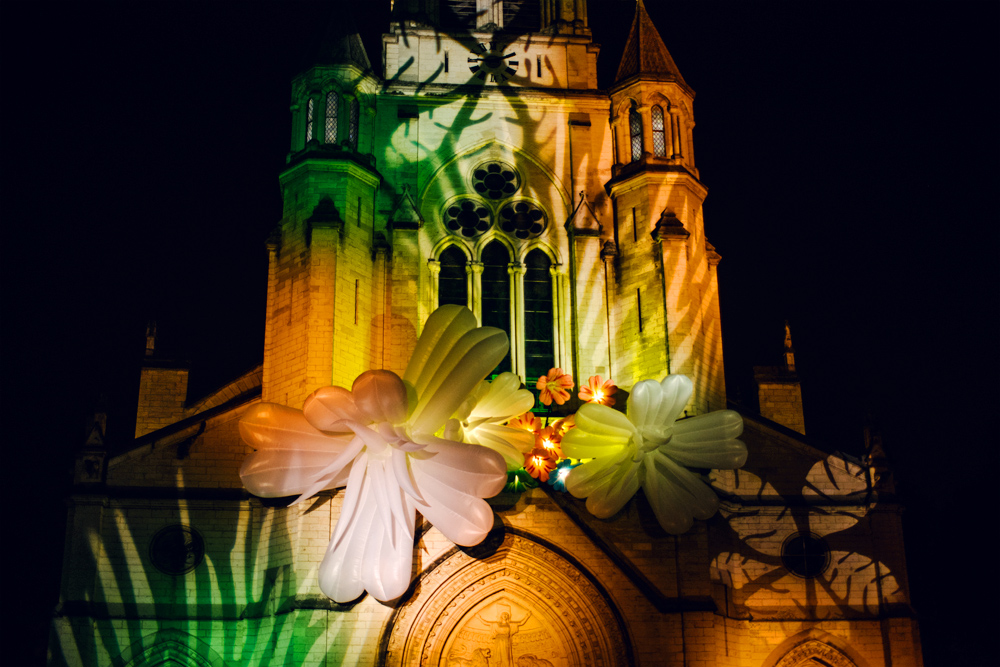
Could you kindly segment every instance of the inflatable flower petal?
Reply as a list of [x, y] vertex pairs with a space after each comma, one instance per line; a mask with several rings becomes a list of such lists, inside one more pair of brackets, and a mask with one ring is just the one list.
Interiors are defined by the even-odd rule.
[[[240, 475], [251, 492], [274, 496], [300, 494], [296, 504], [324, 489], [347, 485], [340, 518], [319, 572], [321, 590], [337, 602], [347, 602], [367, 591], [382, 602], [400, 597], [409, 586], [417, 510], [455, 544], [470, 546], [480, 542], [493, 525], [492, 510], [483, 499], [500, 493], [506, 481], [505, 457], [487, 447], [439, 438], [449, 420], [508, 351], [507, 335], [494, 328], [478, 328], [472, 312], [456, 306], [443, 306], [430, 316], [403, 378], [386, 370], [367, 371], [356, 379], [351, 390], [331, 386], [314, 392], [306, 401], [302, 412], [271, 404], [256, 406], [239, 424], [244, 439], [257, 449], [244, 464]], [[512, 382], [507, 378], [497, 387], [482, 390], [483, 408], [477, 404], [467, 411], [474, 423], [472, 430], [506, 420], [525, 409], [523, 397], [506, 395]], [[481, 439], [493, 442], [488, 428]]]
[[521, 389], [521, 379], [515, 374], [506, 372], [497, 376], [493, 382], [481, 382], [459, 409], [453, 424], [446, 426], [446, 437], [488, 447], [504, 457], [508, 471], [515, 471], [523, 465], [523, 453], [530, 451], [534, 444], [534, 438], [531, 432], [502, 424], [531, 409], [534, 403], [534, 397], [527, 389]]
[[668, 533], [679, 534], [689, 530], [694, 519], [707, 519], [715, 513], [718, 503], [716, 495], [702, 479], [686, 467], [738, 468], [746, 461], [746, 446], [736, 438], [742, 433], [742, 419], [734, 411], [719, 411], [674, 423], [691, 396], [692, 383], [682, 375], [672, 375], [660, 382], [645, 380], [636, 384], [629, 399], [627, 416], [597, 403], [585, 403], [575, 417], [576, 427], [563, 436], [562, 447], [566, 456], [584, 460], [581, 465], [571, 470], [565, 480], [567, 490], [577, 497], [587, 497], [587, 509], [599, 518], [607, 518], [621, 509], [640, 487], [644, 489], [660, 525]]
[[239, 472], [246, 488], [255, 495], [262, 497], [281, 497], [301, 494], [325, 480], [317, 490], [336, 488], [345, 484], [350, 470], [350, 463], [359, 450], [352, 446], [353, 434], [330, 434], [319, 431], [308, 422], [301, 411], [275, 404], [264, 403], [250, 407], [238, 426], [244, 441], [256, 450], [245, 459]]

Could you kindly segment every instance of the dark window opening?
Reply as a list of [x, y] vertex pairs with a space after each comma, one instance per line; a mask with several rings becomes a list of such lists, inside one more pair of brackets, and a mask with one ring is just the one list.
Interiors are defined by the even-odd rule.
[[[508, 269], [510, 257], [506, 247], [498, 241], [494, 241], [487, 245], [482, 254], [483, 271], [481, 276], [482, 298], [482, 324], [505, 331], [510, 341], [510, 279]], [[511, 371], [510, 351], [507, 355], [492, 372], [496, 374]]]
[[336, 92], [331, 91], [327, 95], [325, 125], [325, 143], [336, 143], [337, 138], [338, 122], [337, 114], [339, 98]]
[[349, 134], [348, 136], [349, 142], [351, 147], [356, 149], [358, 144], [359, 127], [358, 129], [360, 112], [358, 99], [352, 99], [350, 107]]
[[664, 114], [663, 109], [659, 106], [653, 106], [651, 113], [651, 126], [653, 138], [653, 148], [654, 156], [662, 157], [666, 157], [666, 145], [664, 119]]
[[629, 123], [631, 147], [631, 161], [637, 161], [641, 159], [643, 151], [642, 123], [642, 119], [640, 114], [635, 107], [631, 107], [629, 114]]
[[315, 104], [314, 100], [310, 98], [307, 103], [306, 120], [306, 126], [305, 139], [307, 143], [313, 139], [314, 111]]
[[636, 300], [637, 307], [638, 325], [638, 329], [640, 333], [643, 331], [643, 320], [642, 316], [641, 295], [640, 288], [637, 288], [637, 302]]
[[467, 263], [465, 254], [456, 246], [450, 246], [441, 254], [440, 261], [439, 288], [438, 293], [438, 306], [452, 304], [467, 307], [468, 303], [467, 292], [467, 277], [466, 267]]
[[536, 249], [528, 254], [525, 260], [526, 266], [524, 277], [525, 356], [526, 384], [531, 388], [539, 376], [545, 375], [554, 364], [554, 339], [552, 281], [550, 272], [551, 260], [543, 251]]

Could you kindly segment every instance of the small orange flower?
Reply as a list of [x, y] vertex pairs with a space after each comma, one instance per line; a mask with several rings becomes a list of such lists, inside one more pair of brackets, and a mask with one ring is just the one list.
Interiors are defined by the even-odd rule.
[[562, 435], [556, 426], [552, 425], [547, 427], [536, 433], [536, 449], [541, 449], [547, 452], [557, 461], [563, 457], [560, 444]]
[[600, 375], [596, 375], [590, 377], [586, 386], [582, 386], [578, 395], [581, 400], [611, 406], [615, 404], [615, 399], [611, 397], [617, 390], [617, 386], [610, 380], [604, 381]]
[[558, 431], [561, 441], [561, 437], [566, 434], [569, 430], [575, 427], [575, 414], [571, 414], [566, 417], [557, 420], [551, 425]]
[[534, 433], [537, 433], [541, 427], [540, 423], [532, 412], [529, 411], [521, 415], [511, 418], [506, 425], [511, 428], [519, 429]]
[[547, 482], [551, 471], [555, 469], [557, 465], [557, 461], [547, 450], [540, 448], [536, 448], [530, 452], [524, 455], [525, 462], [524, 467], [527, 472], [534, 478], [538, 479], [543, 482]]
[[536, 384], [536, 388], [540, 390], [539, 398], [544, 405], [549, 406], [554, 400], [557, 405], [562, 405], [570, 399], [570, 395], [569, 390], [573, 389], [574, 384], [572, 377], [560, 368], [552, 368], [547, 374], [539, 377]]

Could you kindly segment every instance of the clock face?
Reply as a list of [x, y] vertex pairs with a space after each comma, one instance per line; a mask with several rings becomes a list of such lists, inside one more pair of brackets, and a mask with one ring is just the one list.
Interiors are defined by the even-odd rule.
[[507, 80], [516, 73], [519, 61], [510, 59], [516, 54], [512, 52], [504, 54], [503, 46], [491, 41], [488, 45], [480, 43], [474, 48], [468, 60], [472, 74], [481, 81], [486, 81], [488, 76], [490, 82], [499, 83]]

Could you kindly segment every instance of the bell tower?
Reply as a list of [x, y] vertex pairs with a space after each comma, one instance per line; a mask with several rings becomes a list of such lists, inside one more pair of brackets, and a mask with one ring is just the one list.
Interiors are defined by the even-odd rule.
[[613, 352], [620, 382], [625, 385], [666, 372], [687, 374], [696, 384], [687, 414], [699, 414], [726, 406], [716, 266], [721, 258], [705, 237], [701, 206], [707, 193], [695, 165], [692, 134], [694, 92], [686, 83], [644, 7], [643, 0], [638, 0], [634, 20], [610, 95], [614, 151], [611, 180], [604, 185], [614, 204], [614, 232], [619, 254], [614, 263], [617, 303], [613, 326], [617, 327]]
[[314, 389], [332, 384], [347, 385], [372, 363], [372, 274], [375, 268], [373, 223], [375, 191], [381, 179], [372, 156], [377, 80], [351, 18], [339, 15], [328, 30], [316, 63], [292, 81], [292, 144], [280, 182], [283, 199], [283, 217], [268, 243], [269, 260], [263, 389], [263, 399], [297, 407]]

